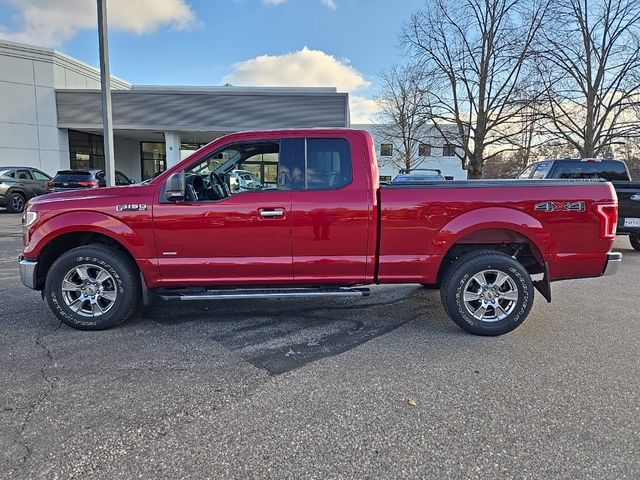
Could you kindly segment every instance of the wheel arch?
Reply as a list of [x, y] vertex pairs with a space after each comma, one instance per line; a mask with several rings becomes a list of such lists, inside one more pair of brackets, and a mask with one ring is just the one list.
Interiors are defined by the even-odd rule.
[[118, 249], [140, 272], [140, 267], [131, 252], [118, 240], [101, 232], [89, 230], [81, 230], [79, 231], [72, 231], [55, 236], [48, 241], [41, 250], [38, 259], [38, 265], [36, 277], [36, 287], [41, 290], [44, 286], [46, 276], [55, 260], [63, 254], [72, 249], [83, 245], [98, 244], [111, 246]]
[[[455, 260], [466, 253], [476, 250], [493, 250], [508, 254], [520, 261], [530, 274], [546, 273], [546, 254], [549, 250], [551, 239], [541, 222], [525, 212], [505, 207], [490, 207], [471, 211], [457, 217], [443, 227], [434, 239], [434, 244], [442, 248], [443, 256], [438, 270], [437, 279], [439, 285], [444, 274]], [[478, 223], [478, 217], [483, 220]]]

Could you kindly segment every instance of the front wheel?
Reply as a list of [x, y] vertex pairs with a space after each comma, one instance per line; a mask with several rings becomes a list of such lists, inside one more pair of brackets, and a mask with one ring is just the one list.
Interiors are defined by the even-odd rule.
[[629, 235], [631, 245], [636, 251], [640, 251], [640, 233], [634, 233]]
[[476, 335], [493, 336], [505, 334], [517, 328], [527, 317], [532, 307], [534, 295], [533, 285], [529, 274], [519, 262], [510, 256], [499, 252], [485, 250], [466, 254], [453, 263], [445, 275], [441, 291], [441, 298], [446, 311], [455, 323], [465, 330]]
[[45, 286], [45, 295], [48, 303], [53, 312], [62, 322], [71, 327], [82, 330], [100, 330], [109, 328], [124, 322], [134, 314], [140, 302], [140, 281], [138, 271], [133, 261], [128, 258], [117, 248], [96, 244], [74, 248], [61, 256], [52, 265], [46, 277]]

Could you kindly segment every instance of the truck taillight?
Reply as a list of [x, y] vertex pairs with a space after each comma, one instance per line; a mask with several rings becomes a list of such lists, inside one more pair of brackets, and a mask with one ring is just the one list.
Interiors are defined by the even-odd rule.
[[600, 219], [600, 234], [602, 239], [615, 239], [618, 219], [618, 203], [596, 203], [594, 206], [594, 211]]

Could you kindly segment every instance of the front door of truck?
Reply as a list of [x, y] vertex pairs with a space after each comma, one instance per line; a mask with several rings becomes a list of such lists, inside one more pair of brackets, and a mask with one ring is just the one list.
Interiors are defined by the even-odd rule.
[[372, 225], [371, 204], [366, 172], [366, 155], [361, 141], [356, 132], [344, 132], [337, 138], [329, 135], [293, 139], [292, 180], [293, 193], [292, 204], [292, 233], [294, 276], [296, 284], [349, 284], [366, 283], [367, 263], [374, 261], [368, 254], [373, 237], [369, 236]]
[[[287, 284], [293, 283], [291, 239], [291, 188], [289, 171], [290, 143], [277, 138], [230, 144], [185, 168], [187, 199], [177, 203], [164, 200], [163, 188], [159, 188], [158, 198], [154, 206], [154, 226], [159, 269], [165, 286], [202, 285], [215, 286]], [[239, 171], [251, 172], [256, 181], [250, 188], [231, 181]]]

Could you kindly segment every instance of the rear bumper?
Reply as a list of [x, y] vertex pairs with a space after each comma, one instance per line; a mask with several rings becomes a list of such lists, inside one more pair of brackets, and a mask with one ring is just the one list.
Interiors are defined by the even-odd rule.
[[20, 256], [19, 261], [19, 269], [21, 282], [27, 287], [31, 289], [37, 289], [36, 277], [37, 271], [37, 267], [38, 261], [33, 261], [27, 260]]
[[613, 275], [617, 273], [622, 262], [622, 254], [618, 252], [611, 252], [607, 254], [607, 261], [603, 276], [608, 276]]

